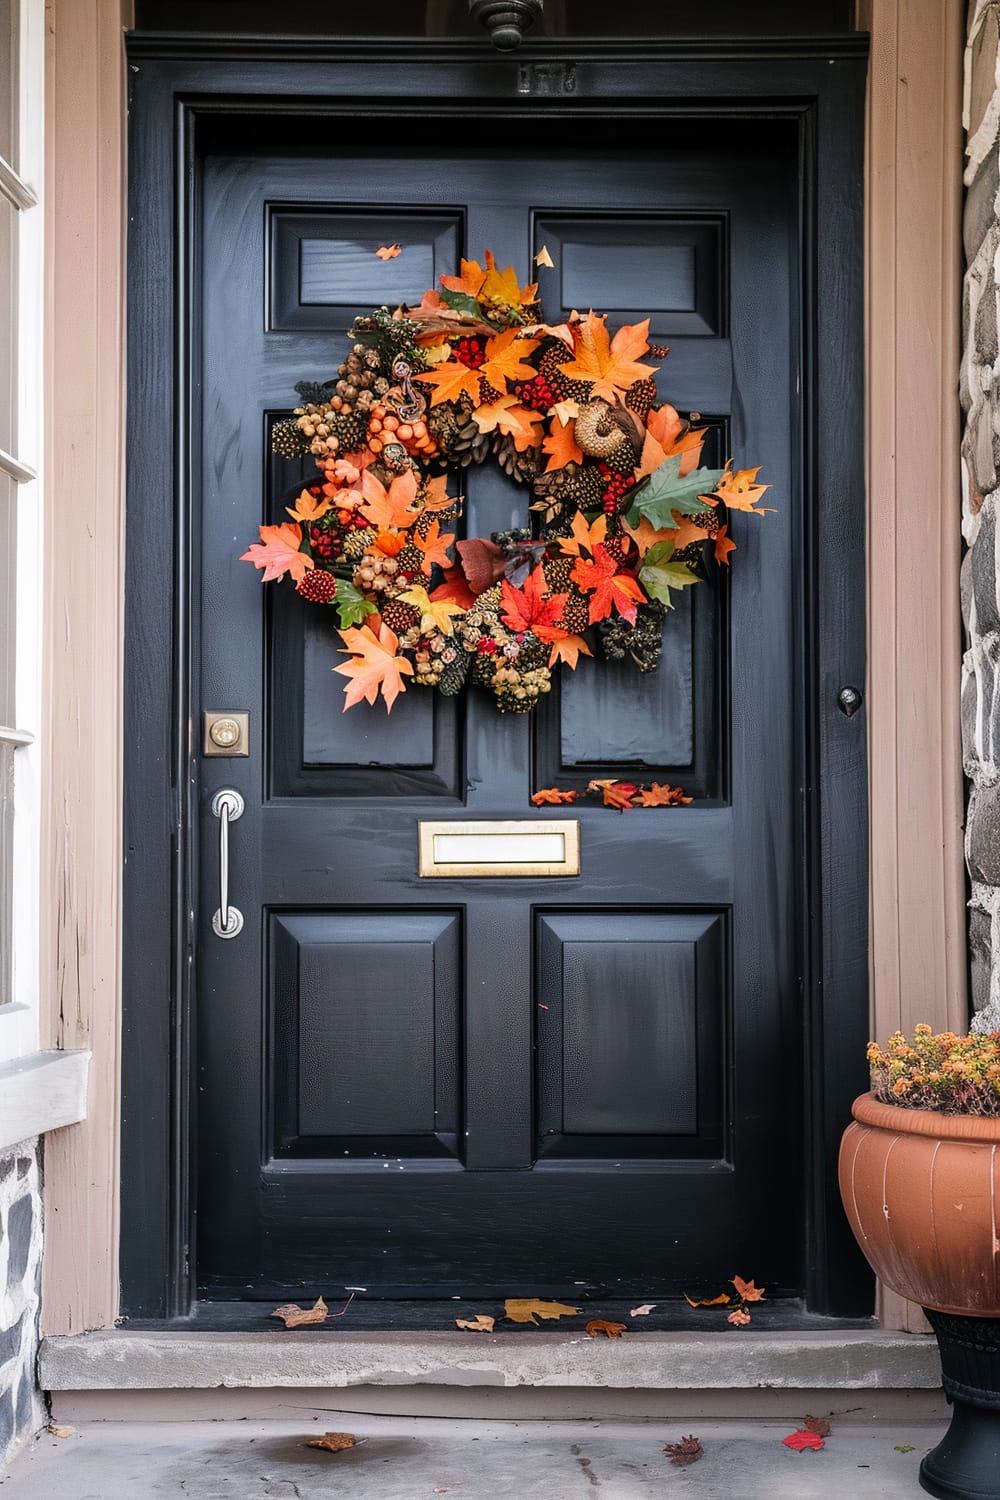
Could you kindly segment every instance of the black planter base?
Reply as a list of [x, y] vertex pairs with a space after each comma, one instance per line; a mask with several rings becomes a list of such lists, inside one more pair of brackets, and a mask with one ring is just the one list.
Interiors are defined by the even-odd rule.
[[920, 1470], [921, 1487], [940, 1500], [1000, 1500], [1000, 1319], [946, 1314], [924, 1309], [938, 1340], [945, 1394], [953, 1407], [952, 1421], [943, 1439], [923, 1460]]

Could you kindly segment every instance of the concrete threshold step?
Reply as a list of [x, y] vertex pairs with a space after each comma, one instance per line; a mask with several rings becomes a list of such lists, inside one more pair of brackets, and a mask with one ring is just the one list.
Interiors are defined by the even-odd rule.
[[937, 1347], [934, 1337], [878, 1330], [800, 1331], [783, 1333], [723, 1332], [630, 1332], [618, 1339], [590, 1338], [580, 1331], [467, 1334], [456, 1331], [345, 1334], [305, 1329], [264, 1333], [115, 1330], [45, 1338], [40, 1349], [40, 1384], [47, 1391], [244, 1389], [345, 1388], [360, 1386], [546, 1387], [662, 1391], [808, 1390], [925, 1391], [941, 1387]]

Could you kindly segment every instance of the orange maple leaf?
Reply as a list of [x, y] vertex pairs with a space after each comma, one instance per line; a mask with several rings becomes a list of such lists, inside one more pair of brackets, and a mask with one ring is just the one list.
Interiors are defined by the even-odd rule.
[[532, 795], [530, 799], [534, 806], [567, 804], [574, 802], [579, 794], [575, 789], [568, 789], [564, 790], [554, 787], [541, 789]]
[[618, 564], [602, 544], [598, 543], [594, 546], [592, 560], [578, 559], [570, 575], [582, 591], [591, 593], [589, 604], [589, 623], [593, 624], [611, 615], [613, 608], [631, 624], [635, 623], [638, 605], [647, 603], [647, 596], [636, 579], [628, 574], [617, 572]]
[[607, 534], [608, 520], [606, 515], [600, 514], [592, 524], [588, 524], [585, 514], [577, 509], [573, 518], [570, 537], [558, 537], [558, 544], [561, 552], [567, 555], [579, 557], [586, 553], [593, 554], [595, 547], [604, 542]]
[[765, 1295], [763, 1290], [756, 1288], [753, 1280], [745, 1281], [740, 1276], [735, 1276], [731, 1281], [742, 1301], [753, 1302], [764, 1300]]
[[550, 669], [558, 662], [564, 662], [571, 670], [575, 670], [580, 654], [592, 657], [592, 652], [584, 639], [578, 635], [567, 635], [553, 641], [548, 663]]
[[568, 597], [565, 593], [546, 597], [547, 585], [542, 567], [538, 566], [529, 575], [522, 589], [516, 589], [505, 577], [501, 584], [501, 619], [514, 632], [533, 632], [540, 640], [553, 642], [568, 634], [559, 622]]
[[412, 663], [397, 654], [399, 639], [385, 623], [380, 621], [377, 637], [370, 625], [339, 631], [351, 660], [331, 669], [350, 678], [345, 693], [345, 711], [363, 698], [374, 705], [380, 689], [389, 713], [398, 694], [405, 691], [404, 677], [413, 673]]
[[417, 491], [417, 479], [413, 470], [409, 469], [392, 479], [388, 489], [367, 469], [362, 476], [362, 489], [364, 501], [360, 508], [362, 515], [381, 531], [396, 528], [408, 529], [414, 524], [418, 514], [414, 507]]
[[384, 261], [388, 261], [397, 257], [401, 254], [401, 247], [399, 243], [393, 243], [392, 245], [379, 247], [375, 252], [376, 257]]
[[758, 509], [756, 504], [771, 485], [757, 485], [755, 481], [760, 467], [732, 472], [730, 460], [714, 494], [723, 500], [729, 509], [735, 509], [759, 515], [766, 513], [776, 513], [773, 508], [762, 507]]
[[723, 565], [729, 566], [728, 555], [732, 550], [736, 550], [736, 544], [727, 536], [727, 528], [724, 524], [719, 529], [715, 539], [714, 554], [716, 562]]
[[445, 288], [452, 291], [466, 294], [474, 299], [478, 298], [487, 274], [486, 270], [475, 260], [467, 260], [463, 258], [460, 262], [460, 276], [441, 275], [440, 282]]
[[592, 395], [614, 397], [617, 392], [623, 392], [636, 382], [655, 374], [657, 368], [636, 362], [635, 357], [648, 349], [648, 318], [639, 324], [622, 326], [611, 340], [604, 315], [599, 317], [592, 312], [574, 327], [574, 359], [558, 366], [561, 371], [572, 379], [592, 382]]
[[641, 516], [637, 525], [633, 526], [628, 521], [623, 519], [624, 529], [634, 540], [641, 554], [645, 554], [650, 548], [665, 540], [674, 541], [676, 532], [672, 528], [656, 529], [646, 516]]
[[273, 526], [260, 526], [259, 532], [262, 545], [253, 543], [239, 559], [249, 561], [262, 571], [262, 582], [281, 579], [287, 571], [296, 583], [301, 580], [305, 572], [314, 566], [312, 558], [299, 550], [302, 539], [301, 526], [288, 522]]
[[728, 1304], [732, 1300], [729, 1294], [721, 1293], [716, 1297], [708, 1299], [700, 1299], [696, 1300], [689, 1297], [688, 1294], [684, 1293], [684, 1298], [692, 1308], [709, 1307]]
[[455, 540], [455, 533], [440, 534], [440, 523], [436, 520], [430, 523], [425, 536], [421, 537], [418, 533], [414, 533], [413, 540], [417, 546], [424, 554], [421, 566], [422, 571], [429, 576], [435, 563], [446, 569], [452, 562], [447, 550]]
[[481, 405], [473, 414], [473, 419], [482, 434], [496, 430], [514, 437], [516, 447], [523, 452], [524, 448], [537, 446], [541, 430], [540, 420], [538, 415], [520, 403], [514, 394], [506, 394], [494, 402]]
[[588, 783], [587, 791], [601, 792], [604, 805], [622, 810], [630, 808], [634, 805], [632, 799], [637, 793], [639, 789], [635, 784], [620, 781], [616, 779], [596, 779]]
[[473, 401], [477, 400], [479, 392], [479, 372], [455, 360], [450, 360], [432, 370], [418, 373], [413, 378], [434, 386], [431, 402], [432, 407], [447, 401], [456, 402], [462, 394], [468, 394]]
[[447, 491], [448, 475], [442, 475], [435, 478], [425, 479], [420, 494], [420, 504], [425, 511], [432, 511], [448, 510], [460, 504], [461, 497], [449, 495]]
[[374, 544], [375, 548], [385, 556], [396, 557], [407, 543], [407, 537], [403, 533], [393, 530], [383, 530], [378, 532]]
[[582, 463], [583, 455], [575, 438], [575, 425], [572, 419], [563, 422], [557, 412], [552, 417], [548, 434], [543, 440], [542, 445], [543, 450], [548, 456], [545, 473], [565, 467], [569, 462]]
[[331, 502], [329, 498], [315, 497], [307, 489], [303, 489], [295, 503], [295, 507], [286, 507], [286, 513], [296, 521], [311, 522], [320, 519], [330, 508]]
[[692, 799], [684, 794], [682, 789], [678, 787], [672, 787], [667, 784], [658, 784], [654, 782], [649, 788], [644, 787], [640, 788], [640, 800], [639, 805], [645, 807], [684, 805], [691, 803]]
[[693, 429], [668, 403], [650, 412], [646, 421], [646, 430], [640, 462], [636, 472], [638, 479], [650, 474], [667, 458], [680, 454], [679, 475], [685, 475], [697, 466], [701, 455], [706, 428]]
[[478, 372], [494, 387], [503, 391], [507, 380], [513, 381], [532, 380], [537, 373], [534, 367], [524, 362], [524, 357], [538, 348], [539, 340], [523, 337], [519, 328], [510, 328], [492, 337], [487, 341], [484, 360]]

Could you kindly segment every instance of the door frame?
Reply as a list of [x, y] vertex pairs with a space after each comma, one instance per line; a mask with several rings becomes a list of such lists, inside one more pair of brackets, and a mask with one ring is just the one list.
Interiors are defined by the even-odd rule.
[[[835, 1175], [837, 1145], [850, 1100], [865, 1087], [864, 1046], [869, 1029], [866, 712], [847, 719], [836, 706], [839, 687], [865, 683], [865, 581], [863, 262], [864, 107], [867, 37], [856, 35], [821, 41], [538, 41], [507, 58], [465, 41], [311, 43], [301, 39], [130, 38], [129, 389], [136, 394], [128, 421], [125, 666], [125, 803], [121, 1183], [123, 1201], [145, 1205], [122, 1219], [120, 1265], [123, 1315], [156, 1320], [186, 1317], [194, 1294], [191, 986], [193, 901], [191, 765], [197, 746], [187, 704], [191, 646], [186, 608], [192, 542], [190, 477], [185, 463], [196, 351], [187, 335], [196, 206], [195, 146], [200, 123], [219, 114], [358, 113], [368, 99], [397, 98], [378, 114], [524, 118], [561, 114], [647, 122], [679, 116], [788, 119], [798, 131], [802, 239], [805, 541], [807, 559], [798, 609], [804, 632], [801, 701], [806, 729], [800, 823], [809, 881], [800, 901], [807, 956], [804, 992], [807, 1298], [810, 1311], [847, 1316], [871, 1311], [872, 1285], [841, 1213]], [[173, 565], [158, 572], [150, 560], [170, 557]], [[845, 450], [845, 430], [858, 438]]]

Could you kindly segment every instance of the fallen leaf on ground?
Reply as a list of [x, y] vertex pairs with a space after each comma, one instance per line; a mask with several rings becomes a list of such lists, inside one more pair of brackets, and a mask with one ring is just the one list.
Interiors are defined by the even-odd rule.
[[732, 1282], [741, 1300], [745, 1302], [752, 1302], [764, 1300], [765, 1295], [762, 1289], [756, 1288], [753, 1280], [745, 1281], [740, 1276], [734, 1276]]
[[375, 252], [376, 257], [384, 261], [396, 258], [400, 255], [402, 246], [398, 243], [393, 243], [392, 245], [379, 247]]
[[304, 1309], [295, 1304], [286, 1304], [275, 1309], [270, 1316], [282, 1319], [286, 1328], [293, 1328], [324, 1323], [328, 1316], [328, 1308], [323, 1298], [319, 1297], [311, 1309]]
[[630, 1310], [630, 1317], [644, 1316], [649, 1314], [658, 1305], [646, 1303]]
[[533, 794], [530, 799], [533, 805], [538, 806], [549, 804], [554, 805], [570, 803], [576, 800], [578, 793], [575, 789], [563, 790], [553, 787], [539, 790]]
[[473, 1319], [456, 1319], [456, 1326], [460, 1329], [472, 1331], [480, 1331], [493, 1332], [495, 1321], [494, 1317], [478, 1313]]
[[605, 806], [622, 810], [633, 807], [632, 800], [639, 788], [634, 784], [612, 779], [595, 779], [588, 783], [587, 791], [600, 793]]
[[692, 1434], [681, 1439], [678, 1443], [664, 1445], [664, 1452], [669, 1455], [673, 1464], [680, 1466], [685, 1466], [695, 1462], [703, 1456], [704, 1451], [700, 1440]]
[[586, 1333], [593, 1338], [603, 1335], [609, 1338], [620, 1338], [626, 1329], [626, 1325], [601, 1319], [593, 1319], [586, 1324]]
[[747, 1326], [751, 1321], [751, 1314], [744, 1309], [736, 1309], [728, 1315], [727, 1321], [736, 1326]]
[[831, 1431], [831, 1425], [828, 1419], [807, 1414], [804, 1419], [803, 1424], [803, 1428], [808, 1431], [814, 1433], [823, 1438], [829, 1436]]
[[902, 1453], [906, 1453], [914, 1451], [914, 1445], [904, 1444], [899, 1445], [894, 1445], [894, 1450]]
[[579, 1314], [580, 1309], [555, 1301], [549, 1301], [531, 1298], [505, 1300], [505, 1317], [509, 1320], [518, 1323], [530, 1323], [537, 1326], [540, 1319], [550, 1320]]
[[685, 1299], [692, 1308], [719, 1306], [727, 1304], [732, 1300], [729, 1294], [721, 1293], [714, 1298], [698, 1300], [693, 1299], [686, 1294], [684, 1294]]
[[352, 1448], [357, 1445], [357, 1439], [353, 1434], [345, 1433], [329, 1432], [318, 1438], [308, 1440], [305, 1445], [310, 1447], [323, 1449], [333, 1452], [337, 1452]]
[[787, 1436], [782, 1440], [784, 1445], [795, 1451], [814, 1450], [824, 1449], [825, 1445], [823, 1438], [813, 1432], [802, 1429]]
[[68, 1438], [74, 1434], [75, 1429], [70, 1426], [63, 1426], [48, 1424], [44, 1430], [57, 1438]]

